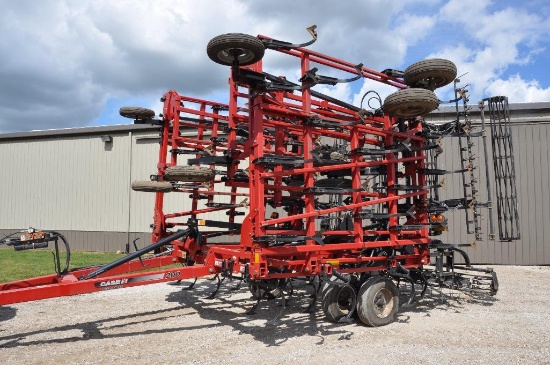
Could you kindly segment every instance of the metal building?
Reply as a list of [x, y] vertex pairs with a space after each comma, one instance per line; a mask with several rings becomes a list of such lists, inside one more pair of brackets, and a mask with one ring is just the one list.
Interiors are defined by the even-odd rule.
[[[81, 250], [113, 252], [126, 249], [126, 244], [140, 237], [139, 247], [149, 243], [155, 194], [131, 191], [130, 185], [133, 180], [148, 180], [150, 175], [156, 173], [159, 136], [158, 127], [139, 125], [121, 125], [108, 127], [96, 127], [16, 133], [0, 135], [1, 169], [5, 172], [0, 191], [0, 199], [3, 203], [3, 208], [0, 212], [0, 234], [6, 234], [29, 227], [60, 231], [68, 238], [72, 248]], [[166, 211], [190, 209], [181, 195], [172, 193], [165, 201]], [[218, 213], [213, 212], [212, 219], [227, 219]]]
[[[64, 233], [74, 249], [94, 251], [113, 251], [122, 250], [137, 237], [141, 238], [140, 247], [149, 242], [155, 194], [134, 192], [129, 187], [133, 180], [147, 180], [155, 171], [157, 161], [159, 136], [157, 127], [140, 125], [107, 126], [4, 134], [0, 135], [0, 165], [4, 175], [0, 184], [0, 200], [3, 204], [0, 214], [0, 235], [29, 227], [60, 231]], [[533, 265], [550, 265], [550, 196], [545, 190], [550, 185], [549, 150], [547, 143], [550, 133], [550, 103], [510, 104], [519, 204], [521, 237], [519, 241], [501, 242], [488, 239], [488, 211], [482, 211], [485, 221], [483, 240], [466, 249], [474, 263]], [[445, 241], [456, 243], [472, 243], [474, 236], [466, 234], [464, 210], [447, 213], [450, 231], [441, 237]], [[447, 169], [457, 169], [459, 162], [457, 141], [447, 137], [443, 142], [445, 151], [440, 164]], [[427, 117], [430, 122], [452, 121], [457, 117], [454, 108], [442, 108]], [[449, 198], [460, 197], [462, 183], [457, 175], [448, 178], [445, 194]], [[172, 192], [165, 203], [168, 210], [181, 211], [185, 199]], [[474, 121], [479, 121], [479, 109], [473, 108], [469, 114]], [[223, 213], [212, 213], [212, 219], [225, 220], [227, 216]], [[474, 147], [479, 157], [483, 152], [479, 143]]]
[[[482, 218], [482, 240], [476, 241], [474, 235], [466, 233], [466, 219], [464, 210], [445, 213], [449, 221], [449, 231], [441, 237], [444, 242], [470, 244], [465, 250], [474, 263], [530, 265], [550, 265], [550, 196], [546, 190], [550, 184], [550, 151], [548, 145], [550, 134], [550, 102], [538, 103], [510, 104], [511, 133], [513, 142], [520, 228], [520, 239], [516, 241], [502, 242], [498, 240], [497, 217], [495, 209], [493, 213], [496, 235], [495, 240], [490, 239], [489, 211], [481, 208]], [[483, 160], [483, 148], [481, 138], [475, 141], [474, 152], [477, 158], [475, 173], [479, 178], [480, 201], [488, 202], [486, 191], [485, 180], [491, 181], [493, 192], [491, 199], [495, 208], [495, 185], [493, 174], [490, 132], [487, 125], [489, 163], [490, 167], [489, 179], [485, 179], [485, 172]], [[442, 139], [444, 152], [441, 159], [441, 167], [448, 170], [460, 170], [460, 150], [457, 140], [452, 137]], [[463, 183], [458, 175], [448, 175], [443, 193], [444, 198], [459, 198], [463, 196], [462, 189]], [[457, 116], [455, 107], [443, 107], [427, 116], [426, 121], [434, 123], [442, 123], [456, 120]], [[481, 120], [479, 107], [470, 108], [469, 115], [477, 130], [481, 130]]]

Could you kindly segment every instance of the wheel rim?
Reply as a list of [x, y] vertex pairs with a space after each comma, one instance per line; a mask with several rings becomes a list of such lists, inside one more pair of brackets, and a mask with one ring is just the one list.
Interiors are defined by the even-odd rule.
[[381, 288], [374, 296], [372, 306], [373, 310], [377, 317], [382, 318], [386, 318], [392, 312], [393, 304], [393, 296], [391, 292], [388, 288]]
[[355, 293], [352, 288], [348, 286], [345, 286], [340, 289], [337, 300], [337, 304], [339, 309], [344, 313], [349, 313], [355, 306], [356, 299], [355, 297]]
[[217, 58], [221, 61], [231, 65], [236, 58], [239, 64], [246, 64], [250, 62], [256, 56], [253, 52], [247, 49], [243, 48], [227, 48], [222, 50], [217, 53]]
[[414, 84], [417, 86], [422, 87], [422, 84], [430, 90], [432, 90], [449, 84], [453, 80], [449, 80], [447, 77], [443, 76], [429, 76], [431, 77], [426, 77], [419, 80]]
[[428, 80], [429, 85], [430, 85], [436, 88], [449, 84], [449, 80], [445, 77], [437, 76], [439, 77], [433, 77]]

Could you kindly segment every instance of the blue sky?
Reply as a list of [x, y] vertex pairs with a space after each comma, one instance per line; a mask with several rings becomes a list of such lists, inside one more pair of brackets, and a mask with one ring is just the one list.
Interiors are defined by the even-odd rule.
[[[312, 49], [378, 70], [389, 68], [404, 69], [413, 62], [430, 57], [448, 58], [456, 63], [463, 82], [470, 84], [471, 102], [493, 95], [507, 95], [511, 102], [550, 102], [550, 74], [547, 70], [550, 62], [550, 4], [549, 0], [503, 1], [475, 0], [354, 0], [338, 2], [327, 0], [279, 1], [253, 0], [141, 0], [137, 2], [129, 0], [60, 0], [49, 2], [0, 0], [3, 11], [0, 15], [0, 109], [0, 133], [131, 123], [117, 114], [121, 106], [145, 106], [160, 112], [159, 98], [167, 90], [174, 89], [183, 94], [222, 102], [226, 102], [228, 68], [212, 63], [206, 56], [206, 43], [216, 35], [233, 32], [266, 35], [283, 40], [300, 42], [308, 39], [307, 26], [317, 23], [319, 38]], [[358, 82], [319, 90], [357, 105], [364, 91], [377, 90], [383, 97], [394, 90], [369, 82]], [[264, 63], [267, 71], [297, 80], [297, 66], [284, 57], [268, 51]], [[452, 90], [448, 87], [437, 91], [441, 100], [451, 99]]]

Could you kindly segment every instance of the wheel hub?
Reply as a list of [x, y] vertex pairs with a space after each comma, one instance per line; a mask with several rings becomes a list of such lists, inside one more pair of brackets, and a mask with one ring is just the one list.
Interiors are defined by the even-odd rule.
[[373, 299], [373, 308], [375, 313], [379, 318], [383, 318], [387, 317], [390, 313], [392, 309], [393, 303], [393, 297], [389, 289], [385, 288], [381, 288], [376, 294]]
[[225, 61], [231, 63], [236, 60], [240, 63], [246, 63], [254, 57], [254, 54], [248, 50], [241, 48], [228, 48], [230, 49], [225, 49], [219, 52], [218, 56]]

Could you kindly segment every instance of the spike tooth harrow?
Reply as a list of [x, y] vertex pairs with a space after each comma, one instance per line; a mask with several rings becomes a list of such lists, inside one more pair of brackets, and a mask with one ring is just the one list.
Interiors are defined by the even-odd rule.
[[[425, 288], [428, 282], [423, 273], [430, 262], [430, 250], [433, 246], [427, 210], [430, 190], [426, 177], [425, 151], [433, 148], [422, 135], [421, 121], [416, 117], [399, 118], [386, 115], [379, 109], [370, 112], [311, 89], [317, 84], [333, 84], [367, 78], [407, 90], [403, 80], [303, 48], [280, 44], [265, 36], [253, 37], [239, 34], [217, 36], [209, 43], [208, 54], [215, 62], [230, 66], [229, 104], [222, 104], [181, 95], [172, 89], [164, 94], [162, 120], [131, 114], [137, 123], [152, 123], [162, 126], [157, 171], [152, 182], [135, 186], [144, 191], [154, 191], [156, 195], [151, 245], [110, 265], [69, 271], [50, 276], [0, 285], [0, 305], [161, 282], [218, 275], [218, 286], [225, 277], [247, 281], [258, 301], [277, 289], [282, 293], [286, 282], [298, 278], [336, 278], [336, 282], [328, 280], [321, 299], [328, 318], [337, 321], [348, 318], [356, 311], [364, 323], [377, 326], [393, 322], [399, 300], [394, 280], [404, 280]], [[302, 78], [299, 84], [264, 72], [261, 59], [264, 47], [298, 58]], [[403, 110], [397, 109], [396, 113], [409, 113], [419, 105], [424, 112], [433, 91], [420, 89], [418, 94], [405, 95]], [[188, 196], [187, 211], [166, 212], [167, 199], [177, 193]], [[352, 75], [344, 80], [321, 76], [312, 64]], [[215, 212], [226, 212], [228, 219], [219, 222], [208, 218]], [[194, 155], [185, 169], [179, 160], [182, 154]], [[438, 250], [438, 258], [451, 257], [453, 250]], [[151, 251], [160, 252], [160, 256], [140, 259]], [[159, 269], [152, 272], [136, 272], [144, 266]], [[354, 304], [342, 307], [337, 304], [344, 299]], [[175, 262], [183, 265], [178, 268], [162, 268]]]

